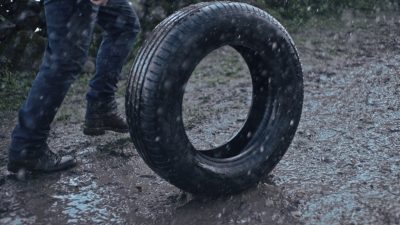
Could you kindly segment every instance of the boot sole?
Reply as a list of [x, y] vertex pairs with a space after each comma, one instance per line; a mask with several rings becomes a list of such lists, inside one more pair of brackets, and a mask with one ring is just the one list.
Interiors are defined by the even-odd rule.
[[77, 164], [76, 159], [75, 161], [60, 167], [52, 169], [46, 170], [35, 169], [26, 165], [21, 163], [17, 163], [9, 162], [7, 165], [7, 170], [13, 173], [17, 173], [21, 170], [26, 170], [31, 172], [35, 172], [50, 173], [65, 170], [76, 166]]
[[98, 136], [103, 135], [107, 132], [105, 131], [111, 131], [119, 133], [127, 133], [130, 131], [127, 129], [117, 129], [106, 127], [102, 128], [84, 128], [83, 131], [84, 134], [90, 136]]

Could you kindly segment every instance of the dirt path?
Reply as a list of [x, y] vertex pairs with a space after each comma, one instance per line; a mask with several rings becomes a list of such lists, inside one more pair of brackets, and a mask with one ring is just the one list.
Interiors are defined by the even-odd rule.
[[[325, 27], [310, 28], [294, 34], [304, 66], [305, 90], [304, 113], [295, 140], [277, 168], [256, 187], [239, 195], [217, 199], [198, 198], [182, 192], [157, 176], [145, 165], [132, 146], [128, 135], [107, 134], [103, 137], [89, 138], [80, 133], [84, 110], [84, 86], [77, 84], [69, 95], [54, 124], [49, 144], [53, 149], [76, 154], [80, 160], [80, 166], [67, 172], [48, 175], [30, 175], [24, 179], [8, 174], [5, 169], [8, 138], [16, 117], [15, 112], [0, 115], [0, 179], [0, 224], [226, 224], [400, 224], [400, 41], [400, 16], [394, 14], [390, 16], [356, 16], [346, 13], [342, 20]], [[200, 86], [189, 86], [188, 103], [186, 125], [192, 138], [201, 147], [211, 146], [225, 139], [240, 126], [246, 113], [244, 105], [248, 104], [249, 82], [244, 76], [246, 68], [229, 49], [223, 49], [211, 57], [198, 69]], [[215, 91], [209, 95], [204, 95], [204, 87]], [[215, 61], [220, 61], [219, 66], [206, 66]], [[209, 74], [221, 74], [218, 79]], [[122, 105], [124, 99], [120, 96], [119, 101]]]
[[298, 46], [304, 62], [306, 92], [303, 117], [295, 140], [288, 153], [273, 173], [275, 176], [274, 180], [278, 187], [283, 187], [284, 193], [298, 200], [302, 216], [302, 220], [312, 224], [400, 224], [400, 75], [400, 16], [376, 16], [369, 18], [355, 19], [349, 13], [345, 18], [353, 18], [352, 23], [348, 23], [337, 32], [330, 31], [328, 27], [318, 34], [312, 30], [305, 31], [304, 34], [314, 34], [308, 39], [300, 33], [297, 37], [303, 39], [305, 44]]

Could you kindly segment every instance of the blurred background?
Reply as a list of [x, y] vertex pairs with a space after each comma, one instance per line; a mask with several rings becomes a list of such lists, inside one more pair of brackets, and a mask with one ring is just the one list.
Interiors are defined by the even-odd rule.
[[[0, 110], [15, 109], [26, 94], [31, 81], [34, 77], [40, 64], [45, 45], [46, 32], [43, 8], [40, 0], [15, 1], [11, 0], [0, 0], [0, 7], [0, 86]], [[384, 0], [380, 1], [372, 0], [261, 0], [247, 0], [243, 1], [257, 6], [267, 11], [279, 20], [291, 33], [316, 22], [327, 21], [356, 13], [371, 14], [388, 9], [397, 9], [399, 0]], [[133, 7], [138, 11], [143, 30], [136, 45], [139, 46], [157, 24], [169, 15], [180, 8], [201, 1], [197, 0], [168, 0], [164, 1], [146, 0], [131, 0]], [[100, 40], [101, 29], [97, 29], [95, 33], [89, 59], [85, 67], [85, 72], [94, 72], [94, 60]], [[12, 101], [7, 101], [7, 97], [13, 95]], [[134, 56], [134, 52], [130, 55], [130, 61]]]

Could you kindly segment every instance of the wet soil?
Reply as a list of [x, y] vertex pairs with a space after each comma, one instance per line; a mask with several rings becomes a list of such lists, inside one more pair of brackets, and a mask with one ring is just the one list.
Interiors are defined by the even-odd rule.
[[[109, 133], [100, 137], [87, 137], [82, 134], [82, 124], [85, 104], [84, 97], [86, 77], [82, 78], [71, 90], [52, 127], [49, 143], [51, 148], [63, 154], [73, 153], [81, 160], [77, 167], [65, 172], [45, 175], [37, 174], [9, 174], [6, 170], [7, 147], [9, 143], [9, 136], [16, 119], [17, 112], [1, 112], [0, 120], [0, 224], [215, 224], [400, 224], [400, 76], [400, 17], [398, 13], [382, 12], [376, 15], [356, 15], [346, 11], [340, 20], [302, 28], [292, 33], [299, 50], [304, 69], [305, 91], [304, 111], [296, 136], [286, 155], [274, 170], [254, 188], [237, 195], [213, 199], [195, 196], [182, 192], [153, 173], [141, 159], [132, 145], [129, 135]], [[187, 133], [198, 148], [209, 148], [219, 144], [235, 133], [246, 117], [251, 89], [246, 66], [231, 48], [223, 48], [203, 61], [187, 88], [184, 111]], [[124, 99], [121, 93], [118, 100], [122, 108]]]

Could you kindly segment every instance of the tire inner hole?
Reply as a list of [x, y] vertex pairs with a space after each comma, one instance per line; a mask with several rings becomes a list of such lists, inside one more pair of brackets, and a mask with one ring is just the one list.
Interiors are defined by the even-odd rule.
[[190, 78], [186, 86], [183, 100], [182, 113], [185, 130], [188, 137], [193, 146], [198, 150], [210, 150], [225, 144], [230, 140], [238, 133], [245, 123], [250, 109], [252, 98], [252, 82], [250, 72], [243, 58], [236, 50], [229, 46], [224, 46], [212, 52], [203, 59], [196, 68]]

